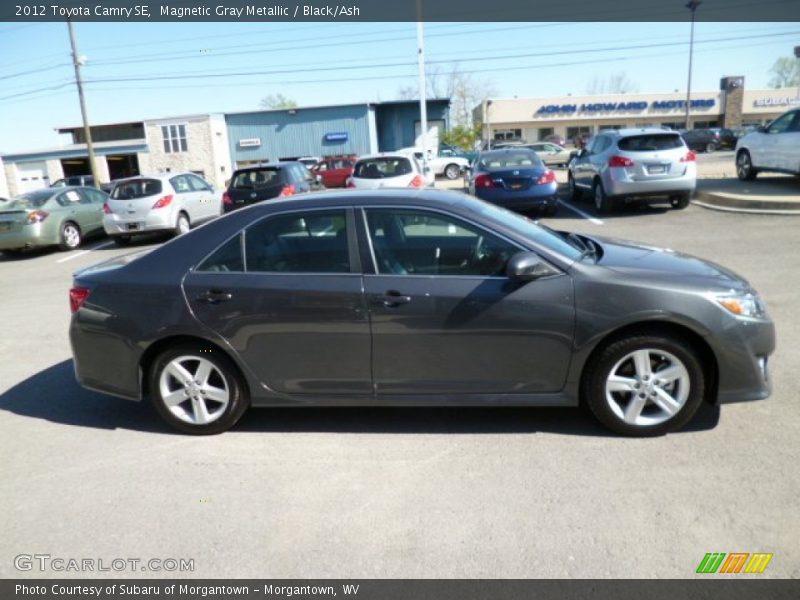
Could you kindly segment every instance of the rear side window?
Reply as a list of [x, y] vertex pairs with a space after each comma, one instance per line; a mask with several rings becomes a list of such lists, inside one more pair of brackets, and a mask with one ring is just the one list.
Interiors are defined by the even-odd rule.
[[138, 179], [129, 181], [118, 183], [113, 190], [111, 196], [114, 199], [126, 200], [140, 198], [162, 193], [162, 184], [160, 180], [152, 179]]
[[395, 177], [413, 173], [413, 168], [409, 159], [404, 157], [379, 157], [381, 158], [370, 159], [359, 161], [356, 165], [354, 171], [354, 177], [364, 179], [377, 179]]
[[279, 184], [281, 181], [281, 174], [279, 169], [275, 168], [266, 168], [262, 169], [244, 171], [237, 174], [234, 178], [232, 184], [232, 189], [241, 189], [248, 190], [259, 189]]
[[661, 151], [680, 148], [684, 145], [679, 134], [666, 133], [664, 134], [649, 134], [632, 136], [623, 138], [618, 141], [618, 146], [620, 150], [632, 152]]
[[242, 254], [241, 235], [238, 235], [226, 243], [205, 260], [197, 269], [199, 272], [244, 272], [244, 263]]

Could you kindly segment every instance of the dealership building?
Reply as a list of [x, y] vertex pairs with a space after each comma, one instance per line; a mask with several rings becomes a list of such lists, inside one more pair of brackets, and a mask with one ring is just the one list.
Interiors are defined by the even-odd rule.
[[[531, 98], [493, 99], [485, 101], [474, 110], [474, 118], [483, 125], [484, 139], [537, 141], [554, 134], [572, 140], [579, 135], [591, 135], [602, 129], [616, 129], [632, 127], [667, 127], [678, 130], [685, 128], [686, 93], [639, 93]], [[757, 90], [746, 90], [744, 76], [723, 77], [717, 90], [691, 92], [689, 116], [689, 129], [711, 127], [737, 128], [765, 124], [792, 107], [800, 106], [800, 90], [796, 88]]]
[[[358, 155], [394, 150], [416, 145], [421, 133], [419, 103], [415, 101], [399, 101], [225, 113], [198, 114], [91, 126], [91, 132], [99, 181], [105, 182], [140, 174], [186, 171], [195, 172], [221, 188], [235, 168], [256, 163], [298, 158], [303, 156]], [[59, 128], [57, 133], [69, 136], [69, 145], [5, 154], [0, 159], [0, 192], [6, 187], [10, 196], [50, 185], [62, 178], [91, 173], [83, 126]], [[430, 99], [426, 103], [430, 144], [435, 144], [439, 133], [448, 129], [450, 99]]]

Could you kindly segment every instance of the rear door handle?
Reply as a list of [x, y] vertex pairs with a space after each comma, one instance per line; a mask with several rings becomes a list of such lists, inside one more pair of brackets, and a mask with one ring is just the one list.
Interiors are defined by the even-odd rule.
[[231, 293], [216, 289], [211, 289], [199, 295], [197, 299], [200, 301], [205, 302], [209, 304], [215, 304], [232, 299], [232, 295]]
[[410, 303], [412, 299], [410, 296], [404, 295], [395, 290], [389, 290], [383, 295], [378, 295], [374, 297], [374, 303], [388, 307], [395, 307], [401, 305]]

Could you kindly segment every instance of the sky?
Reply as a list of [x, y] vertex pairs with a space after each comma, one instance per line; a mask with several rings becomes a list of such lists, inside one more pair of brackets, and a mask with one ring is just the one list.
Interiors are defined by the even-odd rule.
[[[397, 99], [399, 88], [417, 85], [416, 23], [75, 23], [79, 52], [87, 58], [83, 72], [90, 123], [105, 123], [201, 113], [255, 110], [264, 96], [280, 93], [304, 106]], [[538, 97], [585, 94], [593, 79], [624, 73], [639, 93], [685, 91], [687, 82], [689, 23], [518, 23], [432, 23], [424, 25], [427, 68], [449, 69], [454, 64], [494, 91], [493, 97]], [[66, 23], [0, 23], [0, 142], [0, 153], [34, 150], [69, 143], [55, 128], [81, 125]], [[793, 56], [793, 48], [800, 43], [800, 23], [698, 23], [696, 27], [692, 91], [716, 91], [721, 76], [744, 75], [747, 89], [767, 89], [772, 65], [781, 56]]]

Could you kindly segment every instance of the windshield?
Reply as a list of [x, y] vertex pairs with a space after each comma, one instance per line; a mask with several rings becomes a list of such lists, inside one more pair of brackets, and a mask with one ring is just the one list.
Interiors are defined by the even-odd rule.
[[355, 166], [354, 177], [365, 179], [376, 179], [396, 177], [411, 174], [413, 170], [410, 160], [404, 157], [383, 157], [359, 161]]
[[496, 169], [497, 168], [511, 168], [518, 167], [531, 168], [542, 167], [541, 159], [532, 150], [526, 149], [521, 150], [496, 152], [485, 153], [481, 155], [479, 163], [482, 168]]

